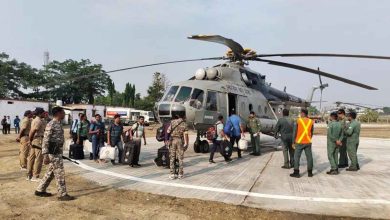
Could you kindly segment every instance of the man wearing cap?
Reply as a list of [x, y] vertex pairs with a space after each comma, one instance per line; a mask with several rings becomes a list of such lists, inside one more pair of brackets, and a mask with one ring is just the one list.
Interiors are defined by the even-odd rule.
[[28, 158], [27, 167], [27, 180], [35, 181], [35, 182], [39, 181], [39, 176], [41, 172], [43, 156], [42, 158], [42, 142], [45, 128], [46, 124], [44, 118], [44, 108], [36, 108], [34, 112], [36, 116], [32, 121], [31, 125], [31, 129], [29, 135], [29, 143], [31, 147]]
[[357, 151], [359, 144], [359, 140], [361, 125], [359, 124], [361, 123], [356, 120], [356, 116], [357, 116], [356, 112], [350, 112], [348, 115], [348, 119], [350, 123], [347, 130], [345, 130], [345, 134], [347, 137], [347, 152], [349, 157], [351, 161], [350, 167], [345, 170], [349, 171], [356, 171], [360, 169], [357, 157]]
[[341, 145], [339, 148], [339, 163], [338, 168], [344, 168], [348, 167], [347, 145], [347, 137], [344, 133], [345, 131], [348, 127], [348, 123], [347, 119], [345, 115], [345, 110], [343, 109], [339, 109], [337, 113], [338, 115], [338, 119], [340, 122], [342, 127], [343, 133], [342, 147]]
[[339, 147], [342, 146], [343, 134], [343, 129], [341, 124], [337, 119], [337, 112], [332, 112], [330, 116], [331, 116], [331, 120], [328, 124], [327, 135], [327, 152], [329, 161], [331, 166], [331, 170], [327, 172], [327, 174], [332, 175], [336, 175], [339, 173], [338, 170], [338, 155]]
[[45, 175], [42, 179], [35, 192], [35, 195], [41, 197], [48, 197], [52, 195], [52, 194], [45, 191], [54, 177], [56, 179], [58, 195], [58, 200], [63, 201], [68, 201], [76, 199], [68, 195], [65, 182], [65, 174], [62, 155], [63, 155], [64, 131], [61, 122], [65, 116], [64, 110], [60, 107], [55, 107], [51, 110], [54, 117], [47, 125], [45, 129], [42, 144], [42, 153], [44, 156], [44, 161], [45, 165], [49, 165]]
[[260, 144], [260, 138], [261, 126], [260, 121], [256, 116], [255, 112], [251, 111], [248, 120], [248, 126], [250, 134], [251, 140], [251, 145], [253, 149], [253, 151], [250, 155], [256, 156], [260, 156], [261, 155]]
[[28, 110], [24, 113], [24, 118], [22, 119], [20, 132], [16, 140], [18, 142], [20, 142], [20, 148], [19, 157], [21, 170], [27, 170], [27, 160], [29, 153], [30, 149], [30, 145], [28, 144], [29, 138], [29, 134], [31, 126], [32, 111]]

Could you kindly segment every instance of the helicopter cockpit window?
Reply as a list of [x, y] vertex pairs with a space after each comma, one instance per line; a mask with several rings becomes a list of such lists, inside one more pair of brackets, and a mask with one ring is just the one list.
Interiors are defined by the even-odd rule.
[[191, 87], [187, 87], [183, 86], [184, 87], [181, 87], [176, 97], [175, 102], [179, 102], [186, 101], [190, 98], [190, 96], [192, 89]]
[[208, 91], [207, 95], [206, 110], [213, 111], [217, 111], [217, 96], [216, 92], [214, 92]]
[[163, 100], [164, 101], [169, 101], [167, 102], [173, 101], [173, 100], [178, 89], [178, 86], [173, 86], [169, 89], [168, 93], [165, 96]]
[[191, 94], [190, 106], [198, 109], [201, 109], [203, 104], [204, 96], [204, 91], [199, 89], [194, 89], [192, 95]]

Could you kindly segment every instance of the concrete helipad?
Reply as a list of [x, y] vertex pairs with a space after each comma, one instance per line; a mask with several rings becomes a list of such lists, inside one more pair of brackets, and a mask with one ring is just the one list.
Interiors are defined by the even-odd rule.
[[240, 160], [236, 159], [237, 154], [233, 153], [233, 162], [226, 164], [220, 154], [215, 157], [216, 164], [208, 164], [208, 154], [195, 154], [191, 148], [185, 153], [185, 179], [179, 180], [168, 180], [168, 169], [158, 168], [152, 163], [161, 144], [150, 138], [147, 146], [142, 146], [141, 159], [142, 168], [133, 168], [122, 165], [114, 166], [109, 163], [101, 165], [89, 160], [81, 160], [78, 168], [67, 162], [67, 169], [82, 169], [81, 176], [103, 185], [108, 185], [119, 188], [187, 198], [195, 198], [268, 209], [330, 215], [379, 218], [390, 218], [390, 139], [383, 139], [361, 138], [358, 154], [361, 170], [357, 172], [348, 172], [342, 169], [340, 175], [330, 176], [325, 173], [330, 167], [327, 159], [326, 148], [326, 138], [321, 136], [314, 137], [313, 152], [315, 166], [313, 178], [307, 178], [305, 156], [303, 155], [301, 161], [301, 172], [303, 176], [298, 179], [289, 177], [290, 170], [280, 169], [283, 162], [282, 152], [270, 147], [276, 143], [273, 138], [262, 135], [263, 156], [257, 157], [250, 156], [247, 151]]

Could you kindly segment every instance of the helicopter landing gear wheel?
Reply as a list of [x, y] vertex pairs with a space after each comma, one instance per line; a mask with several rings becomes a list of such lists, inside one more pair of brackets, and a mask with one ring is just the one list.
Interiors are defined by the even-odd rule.
[[197, 153], [201, 153], [201, 142], [198, 138], [194, 143], [194, 152]]
[[204, 153], [208, 153], [210, 151], [210, 147], [208, 142], [207, 140], [203, 140], [203, 142], [202, 140], [200, 144], [201, 152]]

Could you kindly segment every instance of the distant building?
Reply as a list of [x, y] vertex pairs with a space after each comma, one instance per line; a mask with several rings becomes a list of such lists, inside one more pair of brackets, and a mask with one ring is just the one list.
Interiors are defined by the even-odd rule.
[[45, 111], [49, 111], [49, 102], [32, 100], [27, 100], [7, 99], [0, 99], [0, 117], [2, 118], [5, 116], [10, 116], [11, 120], [11, 127], [13, 128], [14, 126], [13, 121], [17, 115], [20, 119], [22, 119], [25, 111], [28, 110], [34, 111], [36, 107], [40, 107], [44, 109]]

